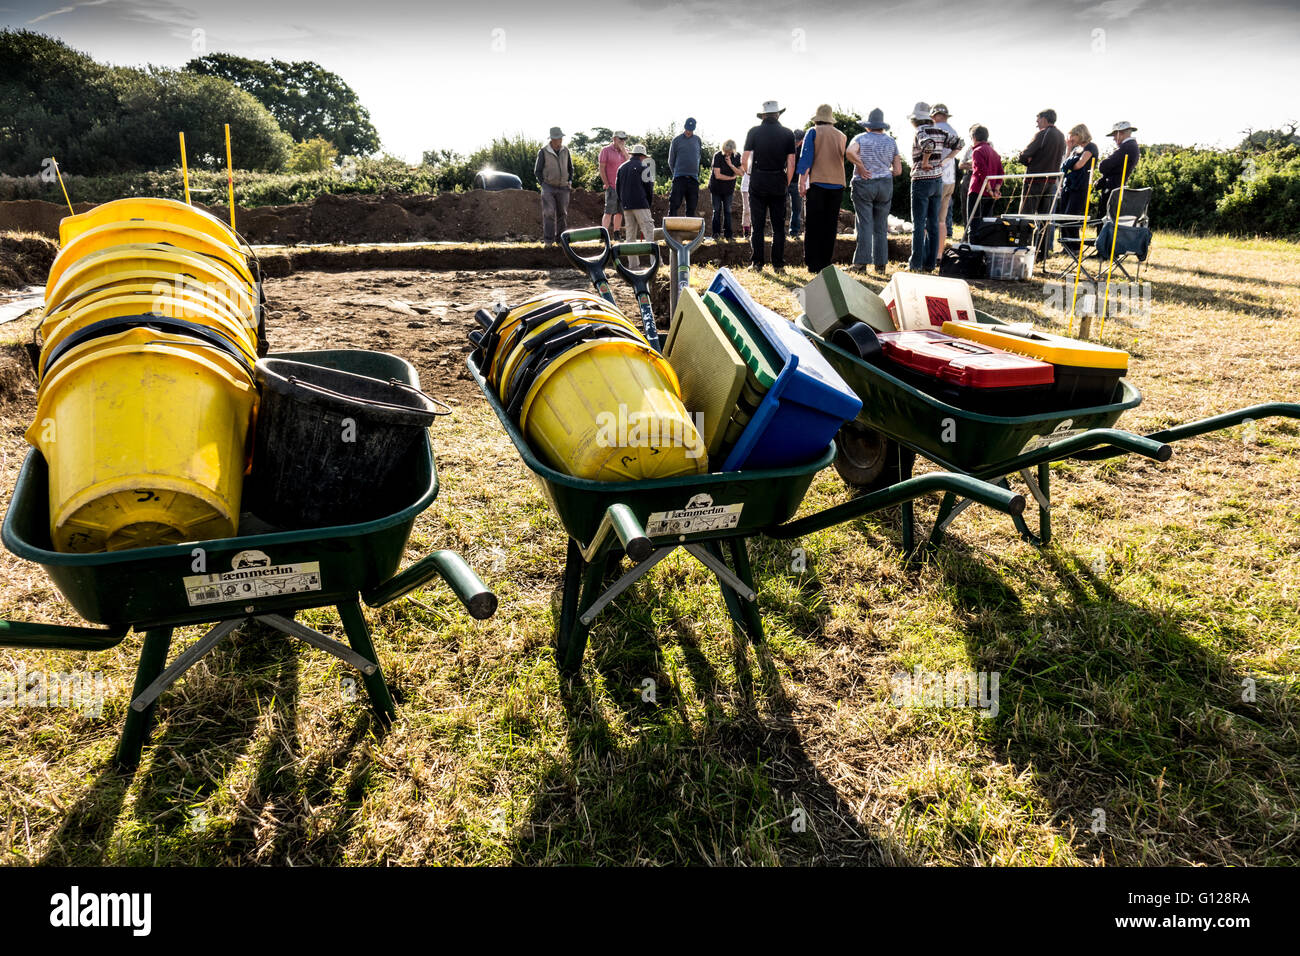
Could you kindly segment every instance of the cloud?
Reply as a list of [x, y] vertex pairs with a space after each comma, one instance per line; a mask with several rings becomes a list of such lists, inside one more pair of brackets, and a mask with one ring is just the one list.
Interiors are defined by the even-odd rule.
[[1146, 4], [1146, 0], [1104, 0], [1104, 2], [1084, 10], [1079, 14], [1079, 18], [1098, 18], [1110, 21], [1127, 19], [1135, 12]]
[[33, 25], [52, 18], [71, 13], [82, 7], [86, 7], [99, 6], [106, 3], [111, 2], [111, 0], [84, 0], [84, 2], [76, 3], [59, 8], [42, 14], [27, 21], [28, 25]]

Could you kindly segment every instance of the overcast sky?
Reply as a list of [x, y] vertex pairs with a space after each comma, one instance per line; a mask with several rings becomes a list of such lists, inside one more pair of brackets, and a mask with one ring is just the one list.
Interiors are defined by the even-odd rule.
[[906, 136], [905, 115], [917, 100], [946, 102], [959, 130], [982, 121], [998, 149], [1008, 153], [1029, 141], [1038, 109], [1054, 107], [1064, 128], [1084, 121], [1100, 141], [1115, 120], [1131, 120], [1141, 141], [1232, 145], [1246, 128], [1272, 128], [1300, 117], [1300, 4], [1293, 0], [966, 0], [902, 0], [898, 2], [675, 0], [396, 2], [388, 0], [179, 0], [0, 0], [0, 24], [46, 32], [103, 62], [179, 66], [202, 52], [224, 51], [251, 57], [313, 60], [344, 77], [369, 109], [386, 150], [413, 160], [434, 146], [466, 152], [501, 133], [522, 132], [540, 139], [554, 123], [569, 133], [599, 125], [636, 131], [674, 125], [693, 114], [708, 140], [742, 139], [763, 99], [781, 99], [789, 126], [804, 122], [821, 101], [865, 113], [879, 105], [898, 134]]

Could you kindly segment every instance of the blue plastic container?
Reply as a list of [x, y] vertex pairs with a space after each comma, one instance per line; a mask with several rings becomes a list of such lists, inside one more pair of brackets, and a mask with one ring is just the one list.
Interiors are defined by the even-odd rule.
[[736, 311], [770, 344], [782, 363], [777, 377], [722, 466], [724, 471], [792, 466], [812, 460], [822, 453], [842, 424], [855, 418], [861, 409], [861, 401], [815, 347], [792, 323], [755, 302], [726, 267], [720, 269], [708, 290], [729, 301]]

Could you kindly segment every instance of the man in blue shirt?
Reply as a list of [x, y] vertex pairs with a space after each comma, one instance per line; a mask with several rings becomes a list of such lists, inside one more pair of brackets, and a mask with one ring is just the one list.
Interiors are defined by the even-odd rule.
[[696, 119], [690, 116], [685, 122], [683, 132], [673, 139], [670, 145], [668, 160], [672, 182], [669, 204], [669, 216], [676, 216], [684, 200], [687, 216], [696, 217], [699, 180], [702, 156], [701, 140], [695, 135]]

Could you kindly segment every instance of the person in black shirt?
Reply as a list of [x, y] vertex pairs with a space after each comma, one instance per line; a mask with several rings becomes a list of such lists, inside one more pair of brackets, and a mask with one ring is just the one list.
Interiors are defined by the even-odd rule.
[[[1092, 173], [1100, 152], [1085, 124], [1078, 124], [1070, 129], [1067, 139], [1068, 153], [1060, 167], [1063, 175], [1057, 210], [1061, 214], [1081, 216], [1084, 212]], [[1063, 225], [1060, 229], [1060, 237], [1063, 245], [1072, 250], [1078, 239], [1079, 226]]]
[[740, 158], [735, 151], [736, 145], [734, 140], [728, 139], [723, 145], [722, 150], [715, 153], [712, 162], [708, 188], [710, 192], [713, 208], [711, 238], [717, 239], [721, 230], [727, 240], [733, 239], [732, 212], [732, 203], [737, 179], [742, 173]]
[[762, 122], [749, 130], [745, 140], [741, 167], [751, 169], [750, 186], [752, 268], [762, 269], [765, 263], [765, 223], [769, 218], [773, 227], [772, 262], [775, 271], [784, 271], [786, 201], [795, 166], [795, 144], [793, 132], [780, 124], [779, 117], [784, 111], [777, 101], [766, 101], [757, 116]]
[[[1140, 154], [1138, 143], [1131, 137], [1137, 128], [1125, 120], [1115, 123], [1109, 135], [1114, 138], [1117, 148], [1099, 163], [1098, 170], [1101, 175], [1098, 187], [1102, 213], [1106, 211], [1109, 194], [1133, 176]], [[1127, 159], [1127, 166], [1125, 172], [1125, 159]]]

